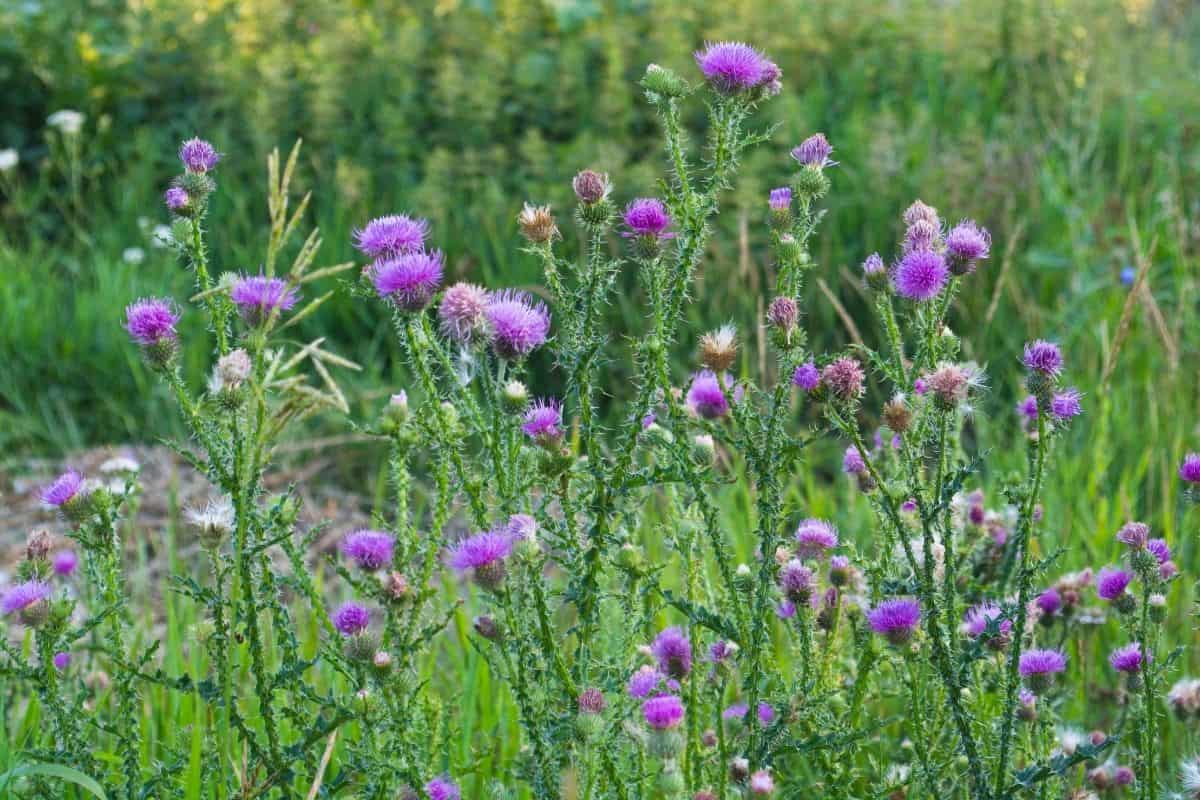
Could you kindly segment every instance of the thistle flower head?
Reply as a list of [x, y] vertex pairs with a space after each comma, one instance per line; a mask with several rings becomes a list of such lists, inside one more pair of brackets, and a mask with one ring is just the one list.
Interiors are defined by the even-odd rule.
[[920, 603], [914, 598], [894, 598], [881, 603], [867, 613], [868, 624], [874, 632], [883, 636], [890, 642], [897, 645], [904, 644], [910, 640], [921, 618]]
[[706, 43], [705, 48], [694, 54], [696, 62], [705, 78], [716, 91], [727, 94], [733, 94], [767, 85], [779, 79], [780, 73], [778, 67], [760, 52], [748, 44], [737, 42]]
[[716, 372], [723, 372], [731, 366], [736, 359], [738, 347], [736, 326], [727, 324], [702, 335], [699, 341], [699, 347], [702, 363], [709, 370]]
[[230, 500], [224, 497], [209, 499], [203, 506], [188, 506], [184, 511], [184, 519], [191, 527], [195, 528], [202, 544], [211, 548], [219, 546], [233, 529], [235, 524], [234, 508]]
[[965, 634], [972, 638], [978, 638], [984, 634], [990, 622], [999, 620], [998, 625], [1001, 636], [1010, 635], [1012, 628], [1011, 620], [1001, 618], [1003, 613], [1001, 608], [995, 602], [986, 602], [972, 608], [966, 613], [962, 629]]
[[886, 265], [879, 253], [873, 252], [862, 262], [861, 269], [866, 283], [871, 289], [881, 290], [886, 288], [888, 277]]
[[769, 795], [773, 793], [775, 787], [772, 775], [768, 770], [758, 770], [751, 774], [749, 781], [749, 787], [751, 795], [764, 796]]
[[187, 172], [203, 174], [213, 169], [221, 159], [221, 154], [208, 142], [199, 138], [192, 138], [182, 143], [178, 155]]
[[821, 373], [821, 381], [837, 399], [847, 402], [857, 400], [865, 391], [864, 383], [865, 377], [862, 367], [857, 360], [851, 357], [842, 357], [824, 367]]
[[441, 251], [412, 251], [379, 260], [368, 268], [370, 277], [379, 297], [406, 311], [420, 311], [426, 307], [441, 284], [444, 270], [444, 258]]
[[590, 687], [581, 692], [577, 699], [577, 705], [578, 709], [581, 714], [600, 714], [606, 709], [606, 702], [603, 694], [598, 688]]
[[188, 207], [190, 199], [188, 193], [184, 188], [177, 186], [170, 186], [164, 193], [163, 197], [164, 203], [168, 209], [173, 212], [180, 212]]
[[544, 304], [534, 300], [526, 293], [510, 290], [490, 294], [485, 314], [492, 336], [492, 347], [501, 358], [513, 360], [526, 356], [545, 342], [550, 330], [550, 315]]
[[300, 297], [298, 290], [288, 285], [282, 278], [259, 276], [240, 276], [230, 290], [231, 301], [237, 306], [240, 315], [247, 325], [255, 326], [263, 323], [275, 312], [281, 313], [291, 310], [296, 304]]
[[1057, 421], [1066, 422], [1082, 413], [1081, 394], [1075, 387], [1070, 387], [1053, 395], [1050, 404], [1051, 412]]
[[144, 347], [149, 347], [176, 342], [178, 337], [176, 326], [182, 315], [172, 300], [157, 298], [143, 298], [125, 308], [126, 319], [125, 328], [134, 342]]
[[1150, 539], [1146, 544], [1146, 548], [1156, 559], [1161, 566], [1171, 560], [1171, 549], [1165, 539], [1158, 538], [1156, 539]]
[[1133, 642], [1112, 652], [1109, 657], [1110, 666], [1116, 671], [1131, 674], [1136, 674], [1142, 670], [1144, 657], [1139, 642]]
[[[686, 402], [691, 413], [709, 420], [717, 420], [726, 415], [730, 410], [730, 406], [716, 374], [705, 368], [703, 372], [698, 372], [691, 381]], [[734, 400], [738, 395], [738, 390], [734, 390]], [[726, 374], [726, 387], [729, 379]]]
[[1178, 473], [1180, 479], [1187, 483], [1195, 485], [1200, 485], [1200, 453], [1194, 452], [1186, 454], [1179, 468]]
[[5, 617], [19, 612], [23, 613], [46, 600], [53, 594], [53, 588], [47, 583], [40, 580], [29, 580], [9, 587], [0, 597], [0, 611]]
[[949, 275], [949, 271], [942, 255], [934, 251], [921, 249], [907, 253], [897, 265], [892, 276], [894, 288], [900, 296], [919, 302], [927, 301], [937, 296], [946, 285]]
[[66, 549], [68, 550], [62, 550], [55, 554], [52, 563], [52, 567], [55, 573], [60, 576], [67, 577], [73, 575], [77, 568], [79, 561], [78, 557], [74, 550]]
[[529, 241], [536, 244], [543, 244], [561, 236], [553, 215], [550, 206], [536, 206], [526, 202], [516, 220], [523, 236]]
[[1053, 676], [1066, 670], [1066, 655], [1059, 650], [1041, 649], [1033, 649], [1022, 653], [1018, 663], [1018, 669], [1027, 686], [1034, 692], [1039, 693], [1048, 689], [1053, 680]]
[[525, 434], [538, 443], [546, 445], [556, 445], [563, 438], [562, 421], [562, 404], [553, 399], [536, 400], [525, 413], [522, 429]]
[[647, 697], [666, 677], [656, 669], [648, 665], [643, 665], [630, 676], [627, 686], [627, 693], [632, 697], [640, 698]]
[[789, 210], [792, 202], [792, 190], [788, 187], [780, 187], [771, 190], [769, 194], [769, 208], [775, 212], [783, 212]]
[[650, 646], [651, 654], [657, 659], [659, 671], [678, 680], [690, 674], [693, 654], [690, 641], [683, 629], [677, 626], [672, 626], [661, 631]]
[[958, 269], [963, 273], [973, 270], [978, 261], [987, 259], [990, 253], [991, 236], [988, 232], [971, 220], [964, 220], [949, 231], [945, 238], [946, 249], [952, 260], [960, 265]]
[[963, 404], [968, 398], [971, 387], [980, 385], [979, 371], [974, 365], [947, 363], [939, 363], [933, 372], [925, 376], [926, 386], [940, 407], [952, 410]]
[[438, 776], [434, 778], [427, 783], [424, 788], [429, 800], [461, 800], [461, 791], [459, 787], [447, 777]]
[[341, 543], [341, 551], [345, 556], [353, 561], [361, 568], [368, 571], [375, 571], [391, 563], [393, 559], [395, 540], [391, 534], [383, 531], [367, 529], [358, 529], [347, 534]]
[[1026, 421], [1036, 421], [1038, 416], [1038, 403], [1037, 398], [1033, 395], [1028, 395], [1025, 399], [1018, 404], [1017, 409], [1018, 411]]
[[634, 200], [626, 207], [623, 217], [624, 223], [629, 230], [622, 235], [629, 237], [646, 237], [662, 239], [672, 238], [676, 235], [668, 231], [673, 221], [664, 204], [656, 198], [639, 198]]
[[932, 250], [941, 238], [941, 231], [936, 224], [924, 219], [920, 219], [909, 225], [906, 230], [902, 242], [902, 252], [908, 254], [917, 251], [925, 251]]
[[784, 596], [794, 604], [801, 605], [807, 602], [812, 598], [816, 585], [816, 575], [798, 559], [791, 559], [781, 567], [778, 578], [780, 589]]
[[924, 221], [929, 223], [936, 228], [940, 228], [941, 223], [936, 209], [924, 203], [918, 199], [911, 204], [906, 210], [903, 215], [903, 221], [907, 226], [911, 226], [915, 224], [919, 221]]
[[1097, 593], [1100, 598], [1109, 601], [1114, 601], [1123, 595], [1132, 579], [1131, 573], [1119, 567], [1104, 567], [1099, 571], [1096, 581]]
[[834, 149], [824, 134], [818, 132], [809, 137], [791, 151], [791, 155], [800, 165], [821, 168], [837, 164], [829, 158]]
[[500, 562], [511, 554], [513, 542], [510, 534], [501, 530], [484, 531], [464, 539], [450, 552], [448, 564], [456, 570], [478, 569], [488, 567]]
[[1022, 361], [1028, 371], [1051, 377], [1056, 377], [1061, 373], [1063, 366], [1063, 358], [1058, 345], [1044, 340], [1037, 340], [1025, 345]]
[[679, 697], [667, 694], [651, 698], [644, 702], [642, 708], [644, 719], [654, 730], [668, 730], [676, 727], [682, 722], [684, 715], [684, 707]]
[[580, 202], [591, 205], [606, 199], [611, 191], [611, 185], [607, 175], [586, 168], [575, 175], [572, 182], [572, 187]]
[[64, 671], [70, 666], [71, 660], [71, 655], [69, 652], [61, 651], [54, 654], [52, 661], [55, 668], [59, 671]]
[[447, 288], [443, 295], [438, 311], [440, 329], [447, 338], [461, 345], [466, 345], [483, 339], [487, 333], [487, 311], [489, 296], [487, 290], [474, 284], [459, 282]]
[[1132, 550], [1142, 550], [1146, 549], [1149, 541], [1150, 527], [1146, 524], [1139, 522], [1128, 522], [1118, 531], [1115, 538], [1120, 542], [1126, 545]]
[[860, 452], [856, 446], [850, 445], [844, 451], [842, 468], [844, 473], [850, 475], [863, 475], [867, 473], [867, 468]]
[[1050, 587], [1039, 594], [1035, 600], [1035, 604], [1045, 616], [1051, 616], [1057, 613], [1063, 607], [1063, 598], [1056, 588]]
[[429, 230], [429, 224], [427, 220], [399, 214], [384, 216], [370, 220], [363, 228], [354, 230], [354, 247], [371, 259], [394, 257], [404, 253], [423, 250]]
[[769, 323], [783, 333], [789, 334], [796, 328], [799, 318], [799, 306], [794, 298], [787, 296], [776, 296], [769, 304], [766, 317]]
[[56, 478], [51, 484], [42, 490], [41, 499], [46, 506], [60, 508], [69, 503], [85, 491], [85, 479], [81, 473], [72, 468], [67, 470]]
[[792, 383], [806, 392], [811, 392], [820, 384], [821, 378], [821, 374], [814, 362], [808, 361], [799, 365], [795, 370], [792, 377]]
[[802, 520], [795, 533], [795, 539], [797, 543], [797, 553], [802, 558], [820, 557], [838, 545], [839, 539], [836, 528], [830, 523], [824, 520], [813, 518]]
[[334, 628], [344, 636], [353, 636], [361, 633], [369, 626], [370, 616], [368, 611], [363, 605], [350, 601], [338, 607], [332, 618]]

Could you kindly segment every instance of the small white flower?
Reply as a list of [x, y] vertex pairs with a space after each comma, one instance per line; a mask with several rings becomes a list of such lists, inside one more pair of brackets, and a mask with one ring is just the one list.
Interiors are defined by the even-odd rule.
[[16, 167], [19, 162], [19, 155], [17, 150], [12, 148], [0, 150], [0, 172], [6, 172]]
[[171, 227], [164, 224], [155, 225], [151, 233], [151, 243], [154, 248], [163, 248], [173, 246], [174, 240]]
[[1180, 775], [1181, 787], [1189, 797], [1200, 797], [1200, 760], [1195, 757], [1191, 757], [1183, 761], [1180, 766]]
[[131, 247], [125, 249], [122, 254], [123, 259], [127, 264], [136, 265], [142, 263], [145, 258], [145, 251], [139, 247]]
[[122, 456], [116, 456], [106, 460], [99, 466], [99, 470], [103, 473], [107, 474], [120, 473], [136, 473], [140, 471], [141, 465], [133, 458]]
[[86, 118], [81, 112], [69, 109], [64, 109], [52, 113], [47, 119], [47, 125], [57, 129], [65, 135], [77, 135], [81, 130]]

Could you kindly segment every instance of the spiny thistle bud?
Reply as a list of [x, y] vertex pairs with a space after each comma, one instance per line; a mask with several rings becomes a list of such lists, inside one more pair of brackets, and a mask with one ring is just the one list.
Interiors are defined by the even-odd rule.
[[390, 671], [393, 664], [392, 656], [386, 651], [376, 651], [372, 659], [372, 665], [377, 672], [386, 673]]
[[523, 382], [514, 379], [507, 382], [502, 389], [501, 398], [506, 410], [512, 413], [519, 413], [524, 411], [528, 405], [529, 397], [527, 388]]
[[770, 213], [771, 226], [780, 231], [785, 230], [790, 226], [792, 219], [791, 209], [792, 191], [789, 187], [780, 187], [770, 191], [768, 202]]
[[873, 253], [862, 263], [862, 271], [867, 287], [873, 291], [883, 293], [889, 292], [891, 285], [887, 269], [879, 253]]
[[1148, 613], [1151, 620], [1157, 623], [1161, 623], [1166, 620], [1168, 610], [1166, 596], [1161, 593], [1152, 593], [1148, 599]]
[[673, 71], [651, 62], [647, 67], [641, 82], [642, 86], [648, 91], [666, 98], [676, 98], [685, 96], [691, 90], [689, 84], [681, 77]]
[[386, 433], [396, 433], [404, 423], [408, 420], [410, 411], [408, 397], [406, 391], [400, 390], [399, 392], [390, 396], [389, 401], [382, 411], [380, 427]]
[[751, 568], [746, 563], [739, 563], [735, 570], [734, 579], [735, 587], [741, 591], [749, 591], [753, 586], [753, 576]]
[[368, 632], [364, 631], [357, 634], [344, 637], [344, 652], [347, 658], [353, 661], [366, 662], [372, 662], [377, 650], [378, 642], [375, 636]]
[[237, 390], [250, 376], [253, 365], [247, 352], [243, 348], [238, 348], [221, 357], [218, 361], [216, 373], [221, 383], [222, 388]]
[[799, 306], [794, 298], [787, 296], [780, 296], [774, 298], [769, 304], [767, 312], [767, 320], [777, 334], [781, 344], [787, 346], [791, 341], [792, 336], [797, 329], [799, 317]]
[[794, 264], [802, 266], [808, 265], [806, 255], [800, 242], [791, 233], [786, 233], [779, 236], [778, 243], [778, 258], [782, 264]]
[[696, 460], [704, 464], [711, 464], [715, 456], [715, 442], [711, 434], [698, 434], [693, 437], [692, 453]]
[[189, 216], [197, 216], [201, 214], [209, 196], [216, 190], [216, 184], [212, 177], [204, 173], [187, 172], [174, 179], [172, 186], [182, 190], [188, 197], [187, 209]]
[[560, 236], [556, 223], [549, 206], [535, 206], [526, 202], [517, 219], [522, 235], [530, 242], [536, 244], [545, 244]]
[[802, 167], [794, 176], [792, 186], [798, 196], [811, 200], [816, 200], [825, 196], [830, 188], [830, 180], [821, 167], [809, 164]]
[[645, 567], [645, 559], [644, 554], [641, 548], [631, 543], [625, 543], [620, 548], [617, 555], [617, 564], [624, 570], [636, 575], [641, 573]]
[[723, 373], [733, 364], [737, 355], [737, 343], [736, 328], [731, 324], [727, 324], [702, 336], [699, 341], [701, 360], [705, 367], [715, 372]]
[[572, 187], [580, 202], [587, 205], [592, 205], [607, 199], [611, 191], [611, 184], [607, 175], [588, 169], [584, 169], [575, 175], [572, 181]]
[[498, 641], [501, 637], [501, 631], [499, 625], [491, 616], [485, 615], [475, 616], [472, 623], [473, 628], [478, 635], [490, 641]]
[[885, 404], [882, 413], [882, 419], [885, 425], [895, 433], [902, 434], [908, 430], [912, 420], [912, 414], [903, 395], [897, 394]]

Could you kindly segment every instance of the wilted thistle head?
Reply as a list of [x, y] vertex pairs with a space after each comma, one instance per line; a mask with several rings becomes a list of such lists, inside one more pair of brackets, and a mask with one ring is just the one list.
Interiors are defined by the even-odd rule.
[[1178, 472], [1180, 479], [1187, 483], [1194, 485], [1200, 485], [1200, 453], [1192, 452], [1186, 454], [1180, 465]]
[[384, 531], [365, 529], [360, 529], [351, 532], [345, 536], [340, 545], [342, 553], [353, 561], [361, 568], [368, 571], [375, 571], [391, 563], [393, 559], [395, 539], [392, 535]]
[[369, 626], [370, 618], [368, 610], [362, 605], [352, 601], [348, 601], [337, 608], [332, 618], [335, 629], [344, 636], [353, 636], [362, 633]]
[[221, 159], [221, 154], [208, 142], [199, 138], [192, 138], [182, 143], [178, 155], [186, 170], [192, 173], [204, 174], [213, 169]]
[[798, 606], [802, 606], [810, 600], [816, 588], [816, 578], [814, 572], [797, 559], [791, 559], [780, 568], [778, 579], [779, 586], [782, 593], [789, 601]]
[[736, 326], [727, 324], [700, 336], [699, 347], [702, 364], [708, 369], [715, 372], [725, 372], [736, 360], [738, 346]]
[[488, 325], [486, 313], [490, 294], [482, 287], [470, 283], [460, 282], [448, 287], [443, 295], [438, 311], [440, 329], [446, 337], [461, 345], [468, 345], [486, 338]]
[[644, 718], [649, 725], [656, 730], [668, 730], [676, 727], [682, 722], [684, 715], [684, 708], [680, 698], [674, 695], [660, 695], [644, 701], [642, 708]]
[[1144, 656], [1139, 642], [1133, 642], [1112, 652], [1109, 657], [1110, 666], [1116, 671], [1131, 674], [1139, 673], [1142, 669]]
[[673, 238], [675, 234], [667, 230], [673, 221], [664, 204], [656, 198], [638, 198], [629, 203], [624, 212], [623, 221], [629, 230], [621, 235], [628, 237], [643, 237], [655, 239]]
[[1067, 660], [1065, 654], [1059, 650], [1043, 649], [1033, 649], [1022, 653], [1018, 663], [1018, 669], [1028, 688], [1035, 693], [1042, 693], [1052, 685], [1054, 675], [1061, 673], [1066, 669]]
[[830, 157], [834, 148], [823, 133], [816, 133], [806, 139], [791, 151], [791, 155], [800, 165], [818, 168], [822, 168], [836, 164]]
[[427, 220], [400, 214], [380, 217], [370, 220], [366, 226], [353, 232], [354, 247], [372, 259], [397, 256], [404, 253], [422, 250], [429, 231], [429, 224]]
[[126, 319], [125, 328], [132, 340], [148, 351], [161, 349], [173, 351], [178, 339], [176, 326], [181, 318], [181, 313], [171, 300], [159, 298], [143, 298], [126, 307], [125, 312]]
[[5, 616], [10, 616], [16, 613], [23, 624], [32, 627], [37, 627], [48, 619], [49, 606], [46, 602], [53, 592], [51, 585], [41, 580], [29, 580], [9, 587], [0, 598], [0, 612]]
[[447, 777], [435, 777], [426, 784], [424, 788], [430, 800], [461, 800], [461, 792], [458, 786]]
[[861, 366], [857, 360], [851, 357], [841, 357], [822, 369], [821, 376], [821, 381], [836, 398], [844, 402], [854, 401], [860, 398], [865, 390], [864, 382], [865, 376]]
[[811, 518], [801, 521], [795, 533], [795, 539], [797, 543], [797, 553], [802, 558], [813, 558], [823, 556], [827, 551], [837, 547], [839, 540], [836, 529], [831, 523], [820, 519]]
[[460, 571], [472, 570], [476, 583], [486, 589], [495, 590], [502, 584], [506, 573], [504, 561], [512, 552], [513, 540], [510, 534], [502, 530], [492, 530], [483, 532], [464, 539], [451, 551], [448, 562], [451, 567]]
[[550, 330], [550, 315], [544, 304], [531, 298], [525, 293], [512, 290], [505, 290], [490, 294], [485, 314], [492, 337], [492, 346], [498, 356], [505, 359], [514, 360], [525, 356], [544, 343]]
[[235, 521], [234, 509], [230, 500], [223, 497], [208, 500], [203, 506], [189, 506], [184, 511], [184, 518], [196, 531], [202, 545], [210, 549], [219, 547], [234, 527]]
[[535, 401], [525, 413], [522, 428], [523, 432], [540, 445], [544, 447], [553, 447], [558, 445], [563, 438], [562, 419], [562, 404], [552, 398]]
[[1051, 414], [1060, 422], [1066, 422], [1082, 413], [1081, 394], [1075, 387], [1070, 387], [1053, 395], [1050, 402]]
[[717, 419], [726, 415], [729, 410], [728, 400], [715, 373], [706, 370], [698, 373], [694, 376], [686, 396], [686, 405], [691, 412], [704, 419]]
[[738, 42], [707, 43], [705, 48], [694, 54], [696, 62], [705, 78], [716, 91], [725, 94], [734, 94], [748, 90], [768, 86], [780, 78], [780, 71], [772, 61], [750, 45]]
[[939, 407], [949, 411], [957, 408], [968, 399], [970, 388], [974, 385], [978, 385], [979, 380], [977, 368], [969, 364], [940, 363], [933, 372], [925, 376], [926, 385]]
[[1037, 340], [1025, 345], [1023, 353], [1022, 362], [1028, 371], [1052, 378], [1056, 377], [1061, 373], [1063, 366], [1063, 358], [1058, 345], [1044, 340]]
[[988, 232], [971, 220], [963, 220], [948, 232], [945, 238], [946, 248], [952, 272], [957, 275], [965, 275], [974, 271], [979, 261], [987, 259], [990, 253], [991, 236]]
[[895, 291], [902, 297], [919, 302], [927, 301], [937, 296], [945, 286], [949, 276], [949, 271], [941, 254], [931, 250], [915, 250], [906, 254], [896, 266], [892, 278]]
[[369, 269], [369, 274], [378, 295], [403, 311], [420, 311], [426, 307], [441, 284], [444, 270], [444, 258], [441, 251], [413, 251], [376, 261]]
[[536, 206], [529, 203], [525, 203], [522, 210], [517, 217], [517, 221], [522, 234], [530, 243], [543, 244], [561, 236], [549, 206]]
[[657, 661], [659, 670], [669, 676], [678, 679], [684, 678], [690, 673], [693, 655], [690, 641], [683, 629], [677, 626], [672, 626], [661, 631], [650, 646], [651, 653]]
[[897, 394], [885, 404], [881, 415], [883, 423], [895, 433], [902, 434], [907, 431], [912, 420], [912, 415], [905, 398], [902, 394]]
[[869, 611], [867, 615], [868, 623], [874, 632], [883, 636], [891, 643], [896, 646], [908, 643], [921, 619], [920, 603], [914, 598], [895, 598], [884, 601]]
[[606, 709], [606, 702], [603, 693], [597, 688], [591, 687], [582, 691], [577, 699], [577, 705], [578, 709], [581, 714], [600, 714]]
[[812, 361], [808, 361], [799, 365], [794, 372], [792, 378], [792, 383], [806, 392], [810, 392], [817, 388], [820, 384], [821, 378], [821, 373]]
[[290, 286], [282, 278], [259, 276], [239, 276], [230, 289], [230, 296], [242, 319], [248, 326], [256, 326], [262, 324], [275, 312], [281, 313], [291, 310], [296, 304], [300, 297], [298, 290]]
[[188, 193], [184, 188], [177, 186], [171, 186], [163, 194], [164, 203], [169, 210], [178, 213], [184, 211], [188, 207], [190, 200]]

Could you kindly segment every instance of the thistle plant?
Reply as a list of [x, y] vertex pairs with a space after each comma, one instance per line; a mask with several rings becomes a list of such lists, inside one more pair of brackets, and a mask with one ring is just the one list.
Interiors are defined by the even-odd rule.
[[[815, 353], [804, 328], [809, 275], [821, 269], [810, 250], [840, 168], [831, 139], [818, 132], [779, 154], [780, 184], [763, 202], [761, 231], [772, 277], [762, 320], [689, 332], [686, 314], [740, 160], [751, 147], [773, 147], [753, 115], [783, 89], [779, 67], [751, 46], [725, 41], [696, 52], [697, 79], [651, 64], [640, 83], [661, 124], [666, 170], [655, 197], [623, 197], [620, 183], [591, 168], [576, 173], [571, 221], [533, 200], [517, 216], [525, 256], [542, 268], [544, 292], [447, 281], [442, 231], [410, 210], [370, 219], [352, 236], [361, 261], [312, 270], [321, 239], [316, 231], [292, 247], [309, 198], [291, 210], [288, 190], [299, 153], [269, 158], [269, 229], [261, 269], [240, 276], [215, 269], [205, 229], [221, 156], [202, 139], [183, 143], [183, 171], [164, 194], [179, 252], [196, 282], [189, 304], [146, 297], [126, 309], [125, 329], [176, 400], [191, 437], [176, 450], [212, 484], [212, 500], [184, 514], [207, 555], [207, 575], [174, 575], [174, 588], [203, 612], [204, 674], [168, 674], [132, 636], [118, 523], [136, 504], [136, 483], [117, 494], [67, 472], [45, 495], [69, 519], [86, 571], [86, 621], [78, 625], [55, 582], [74, 573], [74, 558], [35, 539], [1, 610], [29, 628], [35, 660], [7, 646], [5, 671], [38, 693], [52, 716], [41, 755], [101, 776], [118, 796], [195, 796], [169, 767], [146, 768], [135, 708], [147, 688], [197, 697], [217, 722], [198, 743], [208, 761], [201, 780], [214, 797], [509, 797], [664, 798], [939, 796], [987, 799], [1060, 796], [1084, 787], [1154, 799], [1169, 785], [1155, 743], [1169, 720], [1197, 717], [1200, 691], [1185, 678], [1166, 691], [1176, 657], [1163, 630], [1177, 569], [1167, 542], [1136, 521], [1119, 529], [1122, 564], [1049, 578], [1063, 552], [1047, 552], [1042, 535], [1055, 516], [1042, 489], [1086, 398], [1068, 383], [1071, 355], [1047, 339], [998, 357], [997, 381], [1023, 371], [1025, 399], [1009, 420], [1025, 450], [1021, 472], [996, 474], [974, 428], [989, 381], [950, 326], [958, 294], [975, 290], [993, 248], [989, 232], [969, 219], [949, 227], [934, 207], [916, 200], [897, 221], [898, 246], [865, 257], [861, 275], [880, 333], [878, 345]], [[309, 414], [350, 409], [330, 370], [357, 368], [314, 341], [295, 344], [292, 331], [330, 295], [306, 299], [314, 281], [344, 273], [346, 289], [394, 329], [405, 355], [409, 383], [357, 429], [386, 448], [386, 502], [324, 560], [309, 553], [320, 526], [301, 533], [294, 488], [272, 495], [263, 482], [280, 439]], [[440, 674], [446, 648], [470, 649], [515, 708], [520, 747], [492, 785], [476, 776], [490, 732], [468, 728], [455, 677]], [[1108, 659], [1128, 710], [1113, 731], [1069, 737], [1068, 684], [1096, 623], [1117, 617], [1123, 643]], [[90, 755], [91, 731], [58, 703], [79, 641], [92, 637], [116, 684], [95, 725], [122, 756], [119, 770]], [[815, 508], [796, 484], [819, 466], [821, 440], [836, 440], [852, 513]], [[190, 387], [177, 361], [178, 340], [199, 316], [212, 343], [213, 372], [205, 387]], [[605, 309], [623, 292], [645, 307], [643, 330], [612, 331]], [[772, 358], [754, 373], [742, 347], [756, 324]], [[692, 102], [707, 110], [702, 142], [694, 144], [681, 121]], [[1188, 455], [1178, 473], [1187, 486], [1200, 485], [1200, 458]], [[300, 618], [316, 619], [316, 645], [301, 642]], [[451, 744], [466, 738], [480, 756], [464, 763]], [[155, 759], [167, 764], [186, 740], [167, 740]], [[564, 246], [573, 227], [582, 234], [578, 256]], [[623, 403], [603, 404], [617, 381]]]

